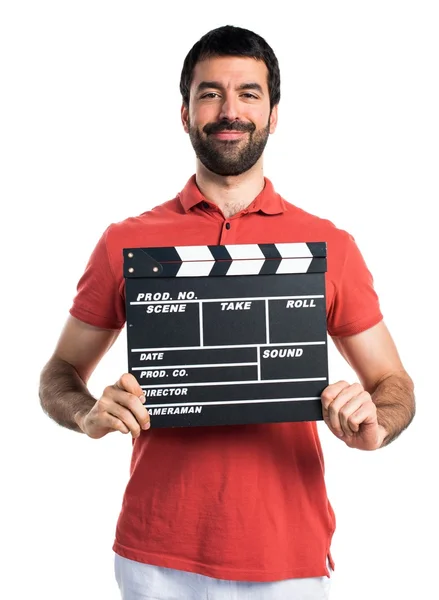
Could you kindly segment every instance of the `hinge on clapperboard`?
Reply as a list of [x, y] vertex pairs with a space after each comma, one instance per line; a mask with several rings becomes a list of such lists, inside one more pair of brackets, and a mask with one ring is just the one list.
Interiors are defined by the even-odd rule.
[[123, 249], [124, 263], [124, 277], [131, 278], [150, 277], [162, 275], [163, 267], [161, 263], [156, 260], [142, 248], [130, 248], [126, 249]]

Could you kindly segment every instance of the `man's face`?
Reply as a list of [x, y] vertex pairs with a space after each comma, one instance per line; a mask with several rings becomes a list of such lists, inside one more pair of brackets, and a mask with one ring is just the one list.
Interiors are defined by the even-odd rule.
[[222, 176], [236, 176], [249, 170], [259, 160], [265, 147], [269, 134], [274, 132], [277, 121], [277, 106], [273, 107], [271, 113], [267, 78], [268, 72], [265, 62], [245, 57], [214, 57], [200, 62], [195, 66], [190, 92], [189, 108], [182, 106], [182, 120], [185, 130], [189, 135], [197, 157], [208, 170]]

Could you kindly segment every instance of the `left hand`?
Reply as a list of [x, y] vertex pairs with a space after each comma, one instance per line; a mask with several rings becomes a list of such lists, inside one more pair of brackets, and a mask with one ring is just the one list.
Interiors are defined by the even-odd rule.
[[344, 381], [340, 381], [326, 387], [321, 396], [323, 412], [323, 417], [330, 430], [350, 447], [365, 450], [375, 450], [381, 446], [386, 435], [384, 428], [378, 424], [377, 409], [370, 394], [358, 383], [350, 384]]

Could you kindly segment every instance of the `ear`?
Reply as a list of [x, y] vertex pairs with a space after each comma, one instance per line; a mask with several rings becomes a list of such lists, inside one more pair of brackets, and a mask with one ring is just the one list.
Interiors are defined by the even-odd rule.
[[183, 102], [181, 109], [181, 119], [185, 133], [189, 133], [188, 120], [189, 122], [189, 108]]
[[276, 129], [278, 120], [278, 104], [272, 108], [269, 121], [269, 127], [270, 125], [269, 132], [270, 134], [274, 133]]

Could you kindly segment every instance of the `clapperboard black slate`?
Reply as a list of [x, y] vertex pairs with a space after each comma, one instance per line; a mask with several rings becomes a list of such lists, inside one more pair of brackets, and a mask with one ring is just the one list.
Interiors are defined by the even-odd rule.
[[320, 420], [322, 416], [320, 395], [328, 383], [328, 368], [325, 293], [326, 246], [324, 242], [305, 243], [251, 244], [219, 246], [185, 246], [124, 249], [124, 275], [126, 283], [128, 366], [144, 391], [152, 427], [196, 426]]

